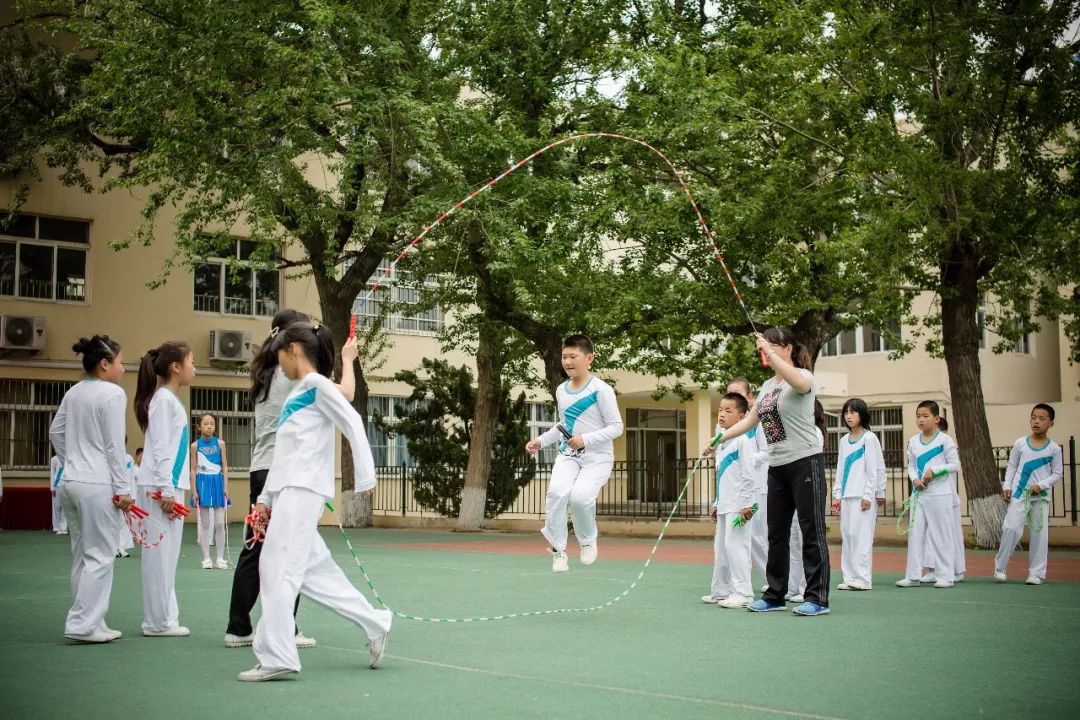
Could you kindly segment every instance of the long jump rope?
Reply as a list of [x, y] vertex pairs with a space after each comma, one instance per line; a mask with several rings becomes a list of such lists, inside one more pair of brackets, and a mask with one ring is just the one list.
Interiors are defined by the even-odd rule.
[[[676, 179], [697, 217], [699, 227], [709, 241], [714, 256], [721, 266], [738, 304], [755, 333], [757, 328], [718, 246], [714, 235], [682, 174], [669, 158], [649, 143], [629, 136], [606, 132], [588, 132], [565, 137], [543, 147], [522, 159], [474, 190], [437, 217], [434, 222], [422, 229], [385, 268], [375, 283], [368, 289], [351, 318], [350, 338], [355, 337], [357, 314], [376, 292], [383, 281], [391, 275], [399, 262], [431, 232], [466, 204], [542, 154], [557, 147], [590, 138], [605, 138], [629, 142], [645, 148], [664, 163]], [[364, 567], [332, 504], [325, 504], [336, 515], [338, 527], [353, 558], [378, 604], [400, 618], [431, 623], [461, 623], [484, 622], [547, 615], [592, 612], [605, 609], [619, 602], [634, 590], [645, 575], [692, 481], [705, 458], [700, 456], [690, 469], [641, 570], [631, 584], [620, 593], [606, 602], [594, 606], [526, 611], [465, 618], [438, 618], [413, 615], [396, 610], [388, 605], [379, 594], [374, 582]], [[719, 439], [718, 435], [710, 441], [713, 446]], [[742, 525], [741, 518], [736, 518], [735, 524]]]

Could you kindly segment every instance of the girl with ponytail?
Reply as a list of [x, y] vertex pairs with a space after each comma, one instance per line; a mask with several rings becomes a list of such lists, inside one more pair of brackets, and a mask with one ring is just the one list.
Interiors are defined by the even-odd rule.
[[82, 338], [72, 347], [75, 353], [81, 355], [86, 377], [65, 394], [51, 424], [50, 437], [59, 467], [55, 474], [57, 493], [68, 520], [72, 551], [71, 578], [73, 601], [65, 622], [64, 637], [82, 643], [106, 643], [119, 638], [121, 633], [108, 628], [105, 622], [111, 591], [118, 525], [121, 521], [121, 513], [132, 505], [125, 459], [125, 420], [126, 396], [119, 383], [124, 371], [120, 345], [103, 334], [89, 338]]
[[140, 362], [134, 409], [137, 421], [144, 432], [144, 459], [137, 472], [138, 494], [153, 518], [165, 531], [164, 539], [154, 548], [144, 548], [141, 557], [143, 604], [143, 635], [150, 637], [182, 637], [190, 634], [189, 630], [179, 624], [179, 612], [175, 592], [175, 578], [182, 540], [183, 522], [175, 506], [184, 502], [184, 493], [190, 489], [190, 422], [188, 412], [178, 396], [181, 388], [191, 384], [195, 376], [194, 358], [190, 347], [182, 341], [168, 341], [144, 354]]
[[774, 376], [761, 386], [756, 404], [744, 419], [724, 432], [720, 442], [726, 442], [753, 429], [761, 422], [769, 455], [768, 488], [768, 527], [769, 549], [766, 573], [768, 586], [761, 598], [748, 606], [752, 612], [784, 611], [789, 582], [792, 520], [796, 515], [804, 539], [802, 553], [806, 584], [803, 603], [794, 608], [794, 614], [812, 616], [829, 613], [829, 557], [825, 534], [826, 485], [821, 434], [815, 422], [816, 384], [810, 368], [810, 354], [789, 328], [773, 327], [756, 336], [757, 348], [766, 364], [774, 370]]

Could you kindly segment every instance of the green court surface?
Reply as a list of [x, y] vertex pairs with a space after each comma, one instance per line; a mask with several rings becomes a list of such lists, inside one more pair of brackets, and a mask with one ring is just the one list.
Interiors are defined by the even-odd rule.
[[[106, 646], [76, 646], [62, 639], [62, 625], [68, 602], [68, 539], [41, 532], [0, 532], [0, 718], [409, 718], [873, 718], [1076, 717], [1080, 708], [1080, 582], [1052, 582], [1040, 588], [973, 577], [951, 590], [894, 588], [898, 575], [878, 572], [871, 593], [833, 593], [831, 616], [804, 619], [787, 613], [756, 614], [701, 605], [711, 569], [701, 563], [658, 561], [650, 567], [643, 582], [624, 600], [601, 612], [553, 615], [478, 624], [432, 624], [396, 619], [385, 666], [371, 671], [362, 631], [328, 611], [302, 600], [298, 624], [320, 647], [302, 651], [303, 672], [294, 679], [262, 684], [239, 683], [234, 676], [255, 664], [251, 650], [222, 647], [232, 572], [201, 570], [193, 532], [188, 527], [177, 582], [182, 622], [192, 629], [191, 638], [151, 639], [140, 637], [141, 605], [138, 558], [118, 560], [108, 623], [125, 637]], [[604, 549], [640, 550], [649, 540], [603, 540], [599, 564], [583, 569], [572, 555], [570, 572], [553, 576], [539, 539], [536, 556], [497, 551], [499, 542], [526, 540], [525, 536], [440, 534], [386, 530], [349, 531], [386, 601], [412, 614], [457, 617], [601, 604], [623, 590], [637, 576], [641, 561], [605, 559]], [[367, 593], [367, 588], [336, 529], [325, 529], [324, 536], [345, 572]], [[493, 552], [464, 552], [475, 543], [492, 543]], [[1076, 554], [1053, 553], [1050, 560], [1075, 561]], [[700, 549], [701, 543], [672, 540], [671, 545]]]

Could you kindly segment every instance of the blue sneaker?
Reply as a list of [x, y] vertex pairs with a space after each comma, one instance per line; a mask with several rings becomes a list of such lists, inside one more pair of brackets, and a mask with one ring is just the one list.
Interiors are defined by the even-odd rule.
[[786, 605], [782, 604], [778, 605], [771, 604], [762, 598], [760, 598], [746, 606], [748, 611], [755, 612], [773, 612], [786, 610]]
[[792, 613], [802, 616], [810, 616], [825, 615], [830, 613], [829, 607], [816, 604], [808, 601], [794, 608]]

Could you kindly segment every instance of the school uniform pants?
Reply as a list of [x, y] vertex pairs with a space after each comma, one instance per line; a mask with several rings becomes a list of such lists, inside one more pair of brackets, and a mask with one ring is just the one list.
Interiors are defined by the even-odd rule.
[[955, 538], [954, 547], [955, 552], [954, 559], [954, 575], [958, 576], [966, 574], [966, 548], [961, 511], [961, 505], [959, 495], [953, 495], [954, 533]]
[[591, 457], [573, 457], [560, 455], [555, 460], [546, 497], [545, 524], [541, 532], [555, 551], [565, 552], [568, 538], [567, 517], [568, 506], [572, 511], [575, 535], [579, 545], [586, 546], [596, 543], [598, 533], [596, 521], [596, 501], [601, 489], [608, 481], [613, 465], [613, 458], [609, 456]]
[[88, 635], [106, 628], [105, 620], [110, 600], [116, 547], [115, 543], [120, 512], [112, 503], [112, 490], [110, 485], [63, 481], [57, 491], [67, 517], [72, 551], [72, 563], [70, 579], [72, 603], [65, 620], [65, 634]]
[[1029, 575], [1045, 579], [1046, 575], [1048, 546], [1047, 526], [1049, 514], [1049, 501], [1040, 499], [1031, 501], [1031, 519], [1023, 501], [1013, 498], [1009, 504], [1003, 523], [1001, 543], [995, 559], [995, 570], [1004, 571], [1007, 567], [1010, 556], [1021, 540], [1025, 524], [1029, 522], [1037, 527], [1041, 528], [1037, 533], [1029, 528]]
[[768, 551], [767, 501], [768, 495], [767, 491], [757, 495], [758, 510], [752, 518], [749, 524], [751, 537], [751, 553], [752, 567], [758, 568], [764, 576], [766, 570]]
[[55, 493], [51, 495], [52, 528], [53, 532], [68, 532], [69, 528], [62, 502], [60, 498], [59, 487], [53, 489]]
[[[171, 630], [179, 626], [179, 612], [175, 589], [176, 571], [181, 548], [184, 523], [182, 519], [171, 520], [163, 511], [159, 501], [150, 497], [161, 488], [140, 485], [138, 496], [138, 504], [149, 512], [147, 543], [152, 545], [158, 540], [159, 534], [164, 533], [157, 547], [143, 547], [141, 554], [141, 571], [143, 602], [143, 631], [160, 632]], [[182, 490], [176, 498], [177, 502], [184, 502]]]
[[[233, 576], [228, 625], [226, 632], [242, 638], [252, 634], [251, 612], [258, 600], [260, 583], [259, 574], [260, 561], [264, 543], [260, 542], [248, 543], [252, 529], [245, 524], [245, 544], [240, 553]], [[262, 492], [269, 470], [257, 470], [251, 472], [249, 476], [250, 508], [255, 505], [258, 497]], [[299, 594], [294, 605], [294, 617], [298, 608]]]
[[908, 538], [906, 578], [917, 582], [921, 579], [923, 567], [933, 567], [936, 579], [951, 582], [955, 580], [956, 549], [956, 519], [952, 495], [928, 495], [920, 492], [910, 522], [910, 530]]
[[714, 538], [714, 565], [711, 586], [711, 596], [721, 598], [725, 598], [734, 594], [750, 598], [754, 597], [751, 581], [751, 554], [752, 532], [748, 523], [737, 527], [733, 526], [734, 521], [740, 514], [736, 512], [718, 514]]
[[796, 514], [803, 538], [802, 557], [806, 581], [805, 600], [828, 607], [830, 569], [828, 549], [825, 533], [825, 506], [827, 494], [823, 455], [817, 454], [784, 465], [770, 466], [768, 476], [768, 522], [769, 552], [766, 575], [769, 587], [762, 597], [771, 604], [783, 604], [789, 585], [791, 530], [793, 518]]
[[263, 612], [256, 629], [253, 650], [262, 668], [300, 670], [301, 666], [295, 640], [294, 608], [297, 595], [301, 594], [360, 626], [371, 642], [389, 631], [392, 619], [390, 610], [377, 610], [352, 584], [334, 561], [318, 530], [318, 523], [326, 498], [305, 488], [287, 487], [276, 494], [260, 563], [260, 587]]
[[872, 587], [872, 563], [874, 536], [876, 525], [877, 503], [871, 498], [869, 509], [863, 510], [861, 506], [863, 498], [855, 497], [841, 499], [840, 523], [842, 544], [841, 565], [844, 583], [866, 587]]

